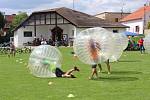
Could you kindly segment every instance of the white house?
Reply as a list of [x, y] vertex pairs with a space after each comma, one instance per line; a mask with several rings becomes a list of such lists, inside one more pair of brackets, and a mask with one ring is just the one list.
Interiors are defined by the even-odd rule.
[[14, 43], [16, 47], [22, 47], [24, 43], [31, 42], [33, 41], [35, 37], [38, 38], [44, 38], [48, 40], [50, 37], [54, 42], [57, 41], [61, 41], [64, 39], [69, 40], [67, 41], [72, 42], [76, 35], [82, 31], [82, 30], [93, 27], [101, 27], [106, 28], [106, 29], [115, 33], [124, 32], [127, 27], [128, 26], [123, 25], [119, 23], [109, 23], [101, 19], [84, 13], [67, 8], [63, 7], [61, 8], [59, 8], [46, 10], [34, 12], [23, 22], [14, 30]]
[[145, 6], [141, 8], [125, 17], [121, 20], [122, 24], [123, 24], [130, 27], [130, 28], [127, 29], [127, 31], [139, 34], [144, 34], [144, 30], [147, 26], [147, 24], [150, 20], [150, 6]]

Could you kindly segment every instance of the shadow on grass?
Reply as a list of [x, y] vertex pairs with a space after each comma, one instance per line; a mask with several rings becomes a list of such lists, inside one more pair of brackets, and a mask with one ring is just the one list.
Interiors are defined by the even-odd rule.
[[[142, 74], [142, 72], [134, 71], [112, 71], [111, 74], [116, 75], [125, 75], [138, 74]], [[107, 74], [107, 72], [103, 72], [101, 73]]]
[[117, 62], [141, 62], [141, 60], [120, 60]]
[[93, 79], [96, 81], [135, 81], [140, 79], [136, 77], [120, 77], [112, 76], [110, 77], [101, 77], [97, 79]]

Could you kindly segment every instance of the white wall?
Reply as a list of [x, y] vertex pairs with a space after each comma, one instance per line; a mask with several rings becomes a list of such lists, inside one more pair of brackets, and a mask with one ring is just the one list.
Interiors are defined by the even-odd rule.
[[[16, 47], [22, 47], [23, 45], [23, 43], [32, 42], [34, 39], [34, 26], [27, 26], [24, 28], [22, 27], [18, 29], [18, 30], [14, 32], [14, 43]], [[36, 38], [41, 38], [41, 34], [42, 36], [42, 37], [48, 40], [51, 36], [51, 29], [52, 29], [56, 26], [54, 25], [42, 25], [40, 26], [36, 26]], [[76, 31], [75, 25], [74, 27], [72, 24], [66, 24], [62, 25], [59, 25], [57, 26], [63, 29], [63, 34], [68, 34], [68, 38], [74, 38], [74, 36], [72, 36], [77, 33], [75, 33]], [[32, 37], [24, 37], [24, 31], [32, 31]], [[73, 35], [73, 30], [74, 30], [74, 34]]]
[[[16, 32], [15, 30], [14, 37], [14, 43], [16, 47], [22, 47], [23, 45], [23, 43], [32, 42], [34, 39], [34, 26], [26, 26], [25, 28], [23, 27], [19, 28]], [[77, 35], [82, 31], [88, 28], [77, 28], [71, 24], [66, 24], [62, 25], [59, 25], [57, 26], [63, 29], [63, 34], [68, 34], [68, 39], [73, 38], [77, 37], [75, 36]], [[37, 26], [36, 29], [36, 38], [41, 38], [41, 34], [42, 36], [42, 37], [48, 40], [51, 36], [51, 29], [52, 29], [56, 26], [54, 25], [40, 25], [42, 26]], [[118, 32], [124, 32], [125, 30], [125, 28], [105, 28], [109, 31], [113, 32], [113, 30], [118, 30]], [[32, 37], [24, 37], [24, 31], [32, 31]], [[70, 41], [72, 41], [71, 39]]]
[[139, 26], [140, 30], [139, 28], [139, 34], [143, 34], [143, 19], [138, 19], [140, 20], [136, 20], [124, 22], [121, 24], [123, 24], [130, 27], [130, 28], [127, 29], [127, 31], [137, 33], [136, 30], [136, 26]]
[[[14, 43], [16, 47], [22, 47], [23, 45], [23, 43], [27, 43], [28, 42], [33, 41], [34, 37], [34, 28], [31, 26], [26, 26], [24, 29], [23, 27], [19, 28], [16, 32], [15, 30], [14, 37]], [[24, 37], [24, 31], [32, 31], [32, 37]]]
[[113, 32], [113, 30], [118, 30], [118, 33], [122, 33], [126, 31], [126, 28], [107, 28], [105, 29], [111, 32]]
[[[41, 34], [43, 38], [48, 39], [49, 39], [50, 35], [49, 26], [47, 25], [43, 25], [39, 26], [36, 26], [36, 38], [41, 38]], [[33, 26], [32, 25], [32, 27], [33, 27]]]
[[[148, 22], [150, 22], [150, 12], [146, 12], [145, 17], [145, 25], [147, 29], [147, 27]], [[144, 22], [144, 19], [143, 20]]]
[[18, 46], [18, 33], [17, 35], [18, 31], [18, 30], [14, 32], [14, 44], [17, 48]]
[[[113, 32], [113, 30], [118, 30], [118, 33], [121, 33], [126, 31], [126, 28], [104, 28], [107, 30], [111, 32]], [[77, 28], [77, 29], [76, 33], [77, 31], [77, 35], [82, 31], [88, 28]]]

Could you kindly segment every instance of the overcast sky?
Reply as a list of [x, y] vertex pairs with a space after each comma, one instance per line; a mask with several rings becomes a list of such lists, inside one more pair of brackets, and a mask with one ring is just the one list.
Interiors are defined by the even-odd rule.
[[[115, 12], [121, 11], [121, 10], [123, 6], [123, 11], [128, 12], [132, 12], [141, 7], [147, 2], [150, 1], [150, 0], [74, 0], [75, 3], [74, 4], [75, 10], [77, 10], [90, 14], [94, 15], [98, 13], [109, 11], [117, 11]], [[73, 0], [0, 0], [0, 11], [5, 12], [5, 14], [10, 14], [17, 13], [19, 11], [23, 11], [28, 13], [29, 14], [33, 12], [33, 11], [37, 11], [45, 9], [55, 8], [60, 7], [64, 7], [73, 8]]]

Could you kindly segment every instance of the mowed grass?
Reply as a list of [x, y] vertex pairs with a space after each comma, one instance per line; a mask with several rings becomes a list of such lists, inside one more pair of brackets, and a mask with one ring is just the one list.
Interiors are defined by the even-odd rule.
[[[73, 48], [59, 48], [61, 51], [63, 55], [63, 62], [62, 69], [65, 70], [70, 69], [74, 65], [80, 66], [81, 71], [76, 73], [73, 73], [78, 77], [73, 79], [65, 78], [46, 78], [46, 79], [34, 77], [35, 76], [31, 75], [25, 63], [27, 63], [28, 62], [29, 54], [19, 54], [14, 58], [9, 58], [5, 55], [0, 55], [0, 100], [150, 100], [150, 55], [146, 54], [142, 54], [142, 55], [138, 52], [124, 52], [119, 62], [113, 63], [111, 63], [112, 72], [111, 76], [107, 74], [107, 69], [105, 64], [102, 64], [103, 69], [103, 73], [99, 74], [100, 78], [95, 80], [88, 80], [88, 78], [91, 72], [91, 67], [88, 65], [84, 64], [78, 60], [74, 59], [72, 53], [71, 55], [72, 49]], [[70, 98], [66, 97], [70, 94], [72, 94], [76, 97], [72, 98]], [[52, 82], [52, 84], [48, 85], [49, 82]], [[15, 61], [18, 60], [18, 62]], [[18, 63], [21, 62], [23, 63]]]

